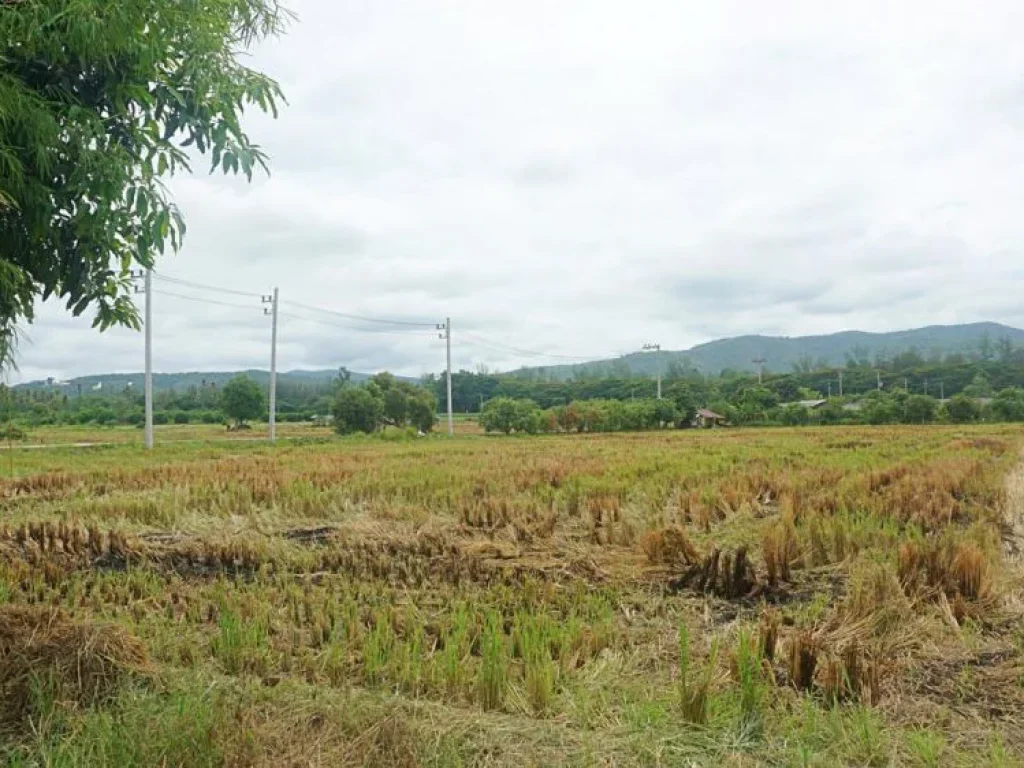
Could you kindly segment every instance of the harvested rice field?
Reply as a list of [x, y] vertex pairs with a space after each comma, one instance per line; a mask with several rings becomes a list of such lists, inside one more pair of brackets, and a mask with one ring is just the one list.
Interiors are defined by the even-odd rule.
[[10, 451], [0, 463], [0, 760], [10, 765], [515, 766], [590, 765], [1019, 765], [1024, 757], [1024, 634], [1021, 594], [1024, 572], [1024, 436], [1016, 427], [933, 427], [731, 430], [509, 438], [468, 436], [396, 442], [374, 439], [310, 439], [267, 445], [250, 441], [166, 443], [149, 455], [134, 444]]

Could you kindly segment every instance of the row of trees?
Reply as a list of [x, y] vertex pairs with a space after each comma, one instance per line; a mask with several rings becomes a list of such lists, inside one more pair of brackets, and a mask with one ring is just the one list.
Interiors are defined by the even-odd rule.
[[[1024, 388], [1008, 388], [989, 399], [960, 394], [944, 401], [899, 390], [890, 393], [876, 392], [853, 404], [834, 398], [814, 409], [805, 405], [773, 403], [770, 391], [747, 390], [739, 402], [713, 403], [711, 409], [733, 425], [766, 426], [959, 423], [990, 422], [1024, 422]], [[487, 432], [516, 433], [633, 431], [692, 426], [695, 412], [691, 393], [679, 386], [669, 398], [622, 401], [602, 399], [577, 401], [568, 405], [542, 408], [532, 400], [498, 397], [484, 403], [479, 422]]]
[[[842, 370], [828, 369], [765, 376], [762, 384], [750, 373], [728, 373], [715, 377], [708, 377], [692, 369], [669, 370], [663, 378], [663, 386], [685, 385], [699, 404], [741, 403], [751, 390], [761, 390], [773, 405], [805, 399], [815, 399], [843, 395], [849, 398], [859, 398], [880, 388], [888, 393], [898, 388], [917, 394], [948, 397], [962, 393], [972, 397], [991, 397], [996, 392], [1007, 388], [1024, 387], [1024, 363], [980, 360], [966, 363], [953, 356], [955, 362], [929, 363], [895, 372], [857, 367]], [[656, 396], [656, 383], [653, 377], [627, 376], [562, 380], [526, 379], [513, 374], [459, 371], [452, 376], [453, 407], [456, 412], [479, 412], [485, 402], [500, 397], [535, 401], [542, 409], [592, 399], [629, 400], [652, 398]], [[444, 377], [430, 376], [423, 383], [433, 390], [440, 403], [446, 400]]]

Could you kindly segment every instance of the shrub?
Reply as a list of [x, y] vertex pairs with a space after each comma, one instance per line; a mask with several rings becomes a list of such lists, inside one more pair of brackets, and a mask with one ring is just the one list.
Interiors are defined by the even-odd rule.
[[384, 414], [384, 403], [382, 398], [378, 396], [368, 387], [345, 387], [338, 393], [333, 407], [334, 423], [336, 431], [342, 434], [350, 434], [356, 432], [372, 433], [377, 429]]

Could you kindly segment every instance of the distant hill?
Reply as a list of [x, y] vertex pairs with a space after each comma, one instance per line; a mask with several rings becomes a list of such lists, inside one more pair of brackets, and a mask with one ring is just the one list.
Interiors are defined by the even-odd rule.
[[[621, 357], [578, 364], [523, 368], [510, 373], [526, 376], [539, 371], [551, 378], [566, 380], [582, 373], [595, 376], [630, 374], [653, 376], [658, 369], [664, 372], [673, 361], [714, 376], [726, 369], [748, 372], [756, 370], [755, 359], [765, 359], [765, 372], [787, 373], [803, 362], [809, 362], [814, 366], [842, 366], [849, 356], [874, 358], [879, 355], [888, 357], [914, 349], [922, 355], [977, 352], [984, 339], [993, 345], [1006, 338], [1017, 348], [1024, 347], [1024, 330], [996, 323], [982, 323], [929, 327], [884, 333], [849, 331], [825, 335], [786, 337], [750, 335], [718, 340], [698, 345], [688, 350], [632, 353]], [[154, 389], [183, 391], [206, 383], [220, 385], [239, 373], [245, 373], [265, 386], [269, 379], [268, 371], [251, 369], [247, 371], [154, 373]], [[99, 385], [102, 391], [122, 391], [127, 386], [142, 390], [143, 373], [115, 373], [74, 378], [63, 385], [71, 391], [89, 392]], [[295, 370], [278, 374], [278, 383], [301, 385], [337, 377], [337, 369]], [[16, 388], [42, 388], [54, 385], [46, 380], [19, 384]], [[352, 372], [352, 380], [358, 382], [369, 378], [370, 374]], [[396, 377], [413, 383], [414, 378]]]
[[[890, 356], [913, 349], [922, 355], [976, 352], [985, 338], [994, 345], [1000, 339], [1008, 339], [1016, 347], [1024, 347], [1024, 330], [992, 322], [929, 327], [884, 333], [848, 331], [824, 335], [796, 337], [781, 337], [750, 335], [718, 340], [698, 345], [688, 350], [634, 353], [618, 358], [579, 364], [543, 367], [544, 374], [559, 379], [570, 378], [584, 371], [590, 374], [603, 375], [629, 370], [632, 374], [653, 375], [659, 367], [663, 370], [674, 361], [692, 366], [707, 374], [717, 374], [724, 369], [750, 372], [756, 370], [755, 359], [764, 359], [765, 372], [786, 373], [804, 361], [838, 367], [844, 364], [849, 356]], [[515, 373], [524, 374], [538, 369], [523, 368]]]
[[[219, 386], [240, 373], [246, 374], [265, 387], [269, 382], [269, 372], [265, 370], [250, 369], [244, 371], [153, 373], [153, 385], [155, 391], [171, 390], [186, 391], [191, 388], [214, 384]], [[79, 377], [58, 384], [69, 392], [77, 392], [80, 386], [82, 393], [92, 391], [121, 392], [128, 386], [140, 392], [144, 385], [144, 373], [115, 373]], [[313, 382], [330, 380], [338, 375], [337, 369], [319, 370], [297, 370], [278, 373], [279, 386], [308, 384]], [[48, 379], [19, 384], [14, 388], [31, 389], [48, 388], [56, 384]], [[351, 379], [357, 382], [369, 378], [370, 374], [352, 372]]]

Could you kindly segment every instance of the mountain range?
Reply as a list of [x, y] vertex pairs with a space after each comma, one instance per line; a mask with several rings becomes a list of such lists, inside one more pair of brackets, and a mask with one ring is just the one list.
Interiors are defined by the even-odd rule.
[[[697, 345], [687, 350], [631, 353], [622, 357], [584, 363], [541, 367], [546, 376], [557, 379], [570, 378], [584, 371], [593, 375], [602, 375], [624, 370], [626, 365], [632, 374], [654, 375], [659, 368], [663, 371], [674, 361], [713, 375], [726, 369], [749, 372], [757, 370], [757, 360], [763, 360], [764, 372], [785, 373], [807, 361], [818, 367], [836, 367], [844, 365], [849, 357], [888, 357], [914, 349], [924, 357], [941, 354], [977, 352], [982, 343], [994, 344], [1001, 339], [1007, 339], [1016, 347], [1024, 347], [1024, 330], [993, 322], [980, 322], [969, 324], [929, 326], [915, 329], [877, 333], [858, 331], [847, 331], [829, 334], [794, 337], [748, 335], [717, 340]], [[525, 368], [516, 373], [526, 373], [535, 369]]]
[[[875, 333], [856, 331], [797, 337], [749, 335], [711, 341], [686, 350], [632, 353], [621, 357], [577, 364], [518, 369], [514, 375], [529, 375], [538, 371], [551, 378], [566, 379], [585, 373], [596, 376], [626, 373], [651, 376], [675, 362], [712, 375], [726, 369], [751, 372], [757, 369], [756, 360], [762, 360], [765, 372], [787, 372], [807, 362], [817, 366], [841, 366], [851, 357], [887, 357], [914, 349], [924, 357], [941, 354], [977, 352], [982, 345], [1007, 340], [1016, 347], [1024, 347], [1024, 330], [993, 322], [980, 322], [960, 325], [938, 325], [892, 332]], [[264, 385], [269, 379], [268, 371], [251, 369], [244, 371], [154, 373], [154, 390], [180, 390], [212, 384], [220, 385], [239, 373], [245, 373]], [[129, 386], [140, 390], [143, 385], [143, 373], [116, 373], [78, 377], [67, 382], [35, 381], [17, 385], [22, 388], [38, 388], [59, 385], [74, 391], [120, 391]], [[337, 377], [337, 369], [295, 370], [279, 374], [278, 382], [300, 384]], [[352, 381], [363, 381], [372, 374], [352, 372]]]

